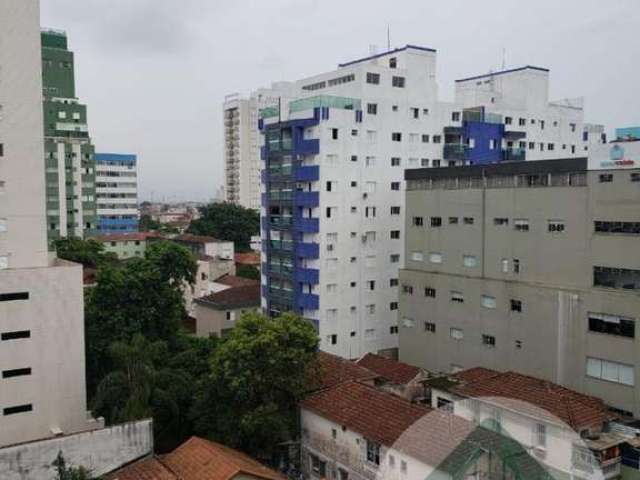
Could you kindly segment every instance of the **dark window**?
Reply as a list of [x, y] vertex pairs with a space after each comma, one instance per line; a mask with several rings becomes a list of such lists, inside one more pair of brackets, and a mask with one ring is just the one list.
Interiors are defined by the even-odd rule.
[[460, 112], [452, 112], [452, 121], [456, 122], [460, 120]]
[[435, 333], [436, 331], [436, 326], [434, 323], [430, 322], [424, 322], [424, 329], [426, 332]]
[[428, 143], [429, 141], [429, 135], [427, 134], [422, 134], [421, 139], [423, 144], [424, 143]]
[[512, 117], [507, 116], [506, 118], [505, 116], [505, 124], [507, 125], [511, 125], [512, 123]]
[[379, 84], [380, 82], [380, 74], [376, 73], [367, 72], [366, 77], [366, 82], [370, 84]]
[[513, 265], [513, 273], [515, 274], [519, 274], [520, 272], [520, 263], [519, 259], [515, 259], [515, 257], [512, 261]]
[[459, 218], [457, 217], [449, 217], [448, 219], [448, 223], [451, 224], [458, 224], [459, 220]]
[[391, 190], [400, 190], [400, 182], [391, 182]]
[[397, 66], [397, 61], [396, 57], [391, 57], [389, 60], [389, 67], [395, 69]]
[[327, 192], [331, 192], [332, 190], [332, 183], [331, 181], [327, 181], [326, 184], [326, 190]]
[[333, 345], [337, 344], [337, 334], [334, 334], [330, 335], [330, 343]]
[[19, 413], [29, 412], [33, 410], [32, 404], [23, 404], [25, 405], [21, 405], [10, 407], [4, 408], [2, 413], [6, 416]]
[[399, 239], [400, 237], [400, 230], [393, 230], [391, 231], [390, 232], [390, 238], [393, 239]]
[[393, 287], [398, 286], [398, 280], [397, 278], [393, 278], [389, 280], [390, 287]]
[[393, 87], [404, 88], [405, 86], [405, 78], [400, 76], [393, 76], [392, 79], [392, 85]]
[[392, 310], [397, 310], [398, 308], [398, 302], [391, 302], [389, 306], [389, 309]]
[[623, 268], [616, 268], [600, 266], [593, 266], [593, 282], [595, 286], [628, 290], [640, 290], [640, 270], [636, 270]]
[[30, 338], [30, 331], [28, 330], [24, 330], [20, 331], [16, 331], [6, 332], [0, 334], [0, 340], [5, 341], [14, 340], [19, 339]]
[[630, 181], [633, 182], [640, 182], [640, 173], [635, 172], [630, 174]]
[[413, 217], [412, 220], [413, 226], [417, 226], [419, 227], [423, 226], [423, 217]]
[[595, 232], [600, 233], [615, 233], [619, 234], [640, 235], [640, 222], [625, 222], [603, 221], [595, 221], [594, 224]]
[[509, 221], [508, 218], [501, 217], [497, 217], [493, 219], [495, 225], [497, 226], [508, 225]]
[[332, 139], [338, 139], [338, 130], [337, 128], [333, 128], [331, 129], [332, 133]]
[[526, 119], [524, 118], [519, 118], [519, 126], [525, 126], [526, 124]]
[[474, 224], [474, 218], [472, 217], [464, 217], [463, 221], [464, 223], [465, 224], [470, 225]]
[[[439, 144], [440, 142], [441, 144], [441, 135], [433, 135], [432, 139], [433, 143]], [[435, 163], [435, 160], [434, 161]]]
[[425, 297], [435, 298], [436, 296], [436, 289], [434, 288], [429, 287], [425, 287], [424, 291]]
[[635, 321], [631, 319], [618, 317], [619, 316], [608, 315], [593, 313], [589, 313], [589, 331], [593, 332], [602, 333], [630, 338], [635, 338]]
[[510, 302], [510, 307], [511, 311], [520, 312], [522, 312], [522, 302], [519, 300], [511, 299]]
[[5, 370], [2, 373], [2, 377], [5, 378], [10, 378], [14, 377], [21, 376], [31, 375], [31, 368], [21, 368], [17, 369]]
[[4, 154], [4, 148], [2, 143], [0, 143], [0, 156], [1, 158]]
[[400, 207], [398, 206], [394, 206], [390, 207], [390, 214], [393, 215], [399, 215], [400, 213]]
[[392, 157], [391, 160], [391, 166], [400, 166], [401, 162], [401, 159], [398, 157]]
[[398, 327], [397, 325], [395, 326], [390, 326], [390, 334], [398, 334]]
[[368, 440], [366, 441], [367, 455], [367, 461], [368, 461], [376, 465], [380, 465], [380, 444]]
[[440, 217], [431, 217], [430, 220], [431, 227], [438, 227], [442, 226], [442, 218]]
[[391, 137], [392, 141], [395, 141], [400, 142], [402, 139], [402, 134], [399, 132], [393, 132]]
[[351, 157], [351, 161], [354, 162], [356, 162], [358, 158], [357, 155], [352, 155]]
[[487, 346], [490, 347], [495, 347], [496, 341], [494, 336], [485, 334], [482, 334], [482, 343]]
[[331, 218], [331, 213], [332, 207], [326, 207], [326, 218]]
[[311, 464], [311, 468], [314, 473], [323, 479], [326, 475], [326, 462], [320, 460], [316, 455], [310, 454]]
[[613, 174], [600, 174], [599, 177], [599, 182], [602, 183], [609, 183], [613, 182]]
[[437, 408], [449, 412], [453, 412], [453, 404], [451, 400], [439, 397], [438, 396], [437, 403]]
[[367, 113], [373, 115], [377, 115], [377, 104], [373, 103], [368, 103], [367, 106]]
[[413, 107], [409, 110], [411, 110], [412, 117], [415, 119], [418, 119], [419, 117], [419, 108], [413, 108]]
[[29, 293], [27, 292], [10, 292], [12, 293], [8, 293], [0, 294], [0, 302], [9, 301], [24, 300], [28, 300], [29, 298]]

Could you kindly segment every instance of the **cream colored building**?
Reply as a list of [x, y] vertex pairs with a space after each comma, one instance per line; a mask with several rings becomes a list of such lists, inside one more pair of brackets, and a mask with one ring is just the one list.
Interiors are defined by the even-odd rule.
[[194, 311], [196, 322], [196, 335], [202, 337], [215, 336], [222, 337], [233, 328], [244, 312], [260, 309], [260, 286], [257, 282], [253, 285], [232, 287], [194, 300]]
[[42, 94], [40, 47], [39, 5], [37, 0], [1, 0], [0, 5], [0, 371], [0, 447], [94, 428], [101, 426], [86, 413], [82, 269], [78, 265], [50, 257], [47, 250], [45, 210], [45, 190]]

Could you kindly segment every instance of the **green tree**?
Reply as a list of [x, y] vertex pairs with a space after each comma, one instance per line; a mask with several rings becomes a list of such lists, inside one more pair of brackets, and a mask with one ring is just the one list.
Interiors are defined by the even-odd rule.
[[190, 250], [183, 246], [173, 242], [167, 241], [157, 241], [151, 243], [145, 251], [145, 259], [150, 262], [154, 267], [159, 269], [162, 281], [165, 282], [174, 283], [182, 288], [185, 282], [188, 284], [194, 284], [197, 271], [197, 265]]
[[192, 412], [197, 433], [263, 457], [271, 455], [277, 443], [295, 438], [297, 430], [297, 405], [311, 382], [317, 381], [317, 367], [316, 356], [318, 340], [314, 327], [307, 321], [292, 314], [284, 314], [274, 320], [256, 312], [250, 312], [245, 314], [228, 336], [223, 339], [211, 358], [211, 371], [196, 399]]
[[77, 467], [67, 466], [66, 461], [63, 456], [61, 450], [52, 464], [56, 470], [56, 475], [55, 480], [99, 480], [98, 478], [91, 476], [90, 471], [82, 467]]
[[259, 233], [260, 225], [260, 221], [258, 212], [252, 209], [248, 209], [238, 205], [224, 202], [225, 203], [215, 203], [199, 208], [201, 217], [191, 222], [187, 232], [194, 234], [212, 236], [221, 240], [234, 242], [236, 251], [246, 251], [250, 250], [250, 237]]
[[260, 271], [255, 267], [251, 265], [242, 265], [236, 268], [236, 274], [237, 276], [246, 278], [260, 280]]
[[117, 262], [117, 257], [113, 252], [105, 253], [103, 244], [97, 241], [91, 239], [85, 240], [75, 237], [56, 239], [53, 244], [59, 258], [79, 263], [86, 267], [96, 268], [102, 265]]
[[154, 437], [160, 447], [174, 442], [176, 436], [185, 431], [189, 421], [187, 415], [190, 404], [193, 378], [186, 371], [169, 367], [170, 353], [166, 343], [161, 341], [150, 342], [141, 335], [137, 334], [128, 342], [115, 342], [109, 346], [109, 353], [115, 368], [99, 383], [92, 405], [94, 413], [104, 417], [108, 423], [117, 423], [154, 417]]

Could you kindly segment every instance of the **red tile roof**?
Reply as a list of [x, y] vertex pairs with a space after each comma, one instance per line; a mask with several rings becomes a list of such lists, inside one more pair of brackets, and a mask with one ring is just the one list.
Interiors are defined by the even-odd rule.
[[148, 238], [161, 238], [161, 235], [156, 232], [129, 232], [127, 233], [117, 233], [93, 236], [88, 238], [90, 240], [94, 240], [99, 242], [124, 241], [144, 241]]
[[261, 464], [243, 453], [220, 444], [196, 437], [192, 437], [172, 452], [164, 456], [145, 459], [128, 466], [109, 476], [109, 480], [230, 480], [239, 476], [246, 477], [253, 477], [263, 480], [284, 480], [283, 476]]
[[235, 262], [238, 264], [257, 266], [259, 266], [261, 262], [260, 252], [248, 252], [244, 253], [235, 253]]
[[194, 300], [199, 304], [218, 309], [223, 309], [227, 310], [237, 308], [259, 306], [261, 302], [261, 287], [259, 283], [245, 286], [232, 287]]
[[319, 367], [319, 385], [314, 386], [309, 390], [315, 390], [329, 388], [343, 382], [352, 380], [367, 381], [372, 381], [379, 376], [375, 373], [348, 360], [326, 352], [320, 351], [317, 356]]
[[359, 433], [368, 439], [385, 445], [390, 446], [412, 425], [432, 410], [410, 402], [402, 398], [357, 381], [346, 381], [311, 395], [301, 402], [302, 408], [313, 412], [325, 418]]
[[208, 243], [216, 243], [223, 242], [223, 240], [220, 240], [214, 237], [208, 236], [197, 235], [185, 233], [174, 237], [173, 240], [181, 242], [190, 243], [199, 243], [203, 244]]
[[215, 283], [219, 283], [225, 285], [232, 286], [230, 287], [249, 286], [261, 284], [259, 280], [246, 278], [232, 275], [226, 274], [215, 280]]
[[599, 426], [609, 417], [604, 402], [598, 398], [582, 394], [549, 381], [510, 371], [463, 382], [459, 385], [452, 387], [449, 391], [464, 397], [485, 397], [487, 402], [497, 403], [505, 408], [510, 408], [557, 423], [558, 419], [575, 430]]
[[403, 362], [387, 358], [371, 353], [367, 353], [355, 363], [376, 373], [382, 377], [396, 384], [401, 385], [407, 384], [414, 379], [421, 373], [421, 369]]
[[469, 369], [463, 370], [449, 376], [457, 380], [465, 382], [473, 382], [487, 379], [496, 376], [500, 374], [500, 372], [490, 369], [482, 367], [474, 367]]

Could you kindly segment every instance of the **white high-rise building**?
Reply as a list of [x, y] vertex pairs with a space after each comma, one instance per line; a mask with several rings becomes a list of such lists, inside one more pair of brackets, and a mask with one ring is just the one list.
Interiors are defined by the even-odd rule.
[[138, 232], [139, 217], [137, 187], [137, 156], [130, 154], [95, 153], [96, 177], [95, 181], [97, 216], [98, 214], [97, 229], [100, 234]]
[[0, 372], [0, 447], [83, 430], [99, 426], [87, 416], [86, 406], [82, 269], [79, 265], [57, 259], [48, 253], [46, 232], [44, 152], [39, 5], [37, 0], [3, 0], [0, 4]]
[[[582, 101], [549, 102], [548, 95], [549, 70], [530, 66], [457, 81], [455, 102], [439, 102], [436, 78], [436, 52], [431, 48], [409, 46], [339, 65], [339, 69], [295, 82], [274, 85], [268, 94], [275, 101], [260, 110], [259, 126], [264, 136], [262, 149], [263, 187], [262, 210], [263, 308], [272, 314], [292, 309], [317, 324], [322, 349], [351, 359], [369, 351], [390, 355], [397, 353], [398, 268], [403, 265], [404, 195], [403, 173], [406, 168], [433, 167], [582, 156], [589, 143], [602, 141], [599, 135], [584, 136]], [[589, 126], [590, 132], [601, 132], [601, 127]]]

